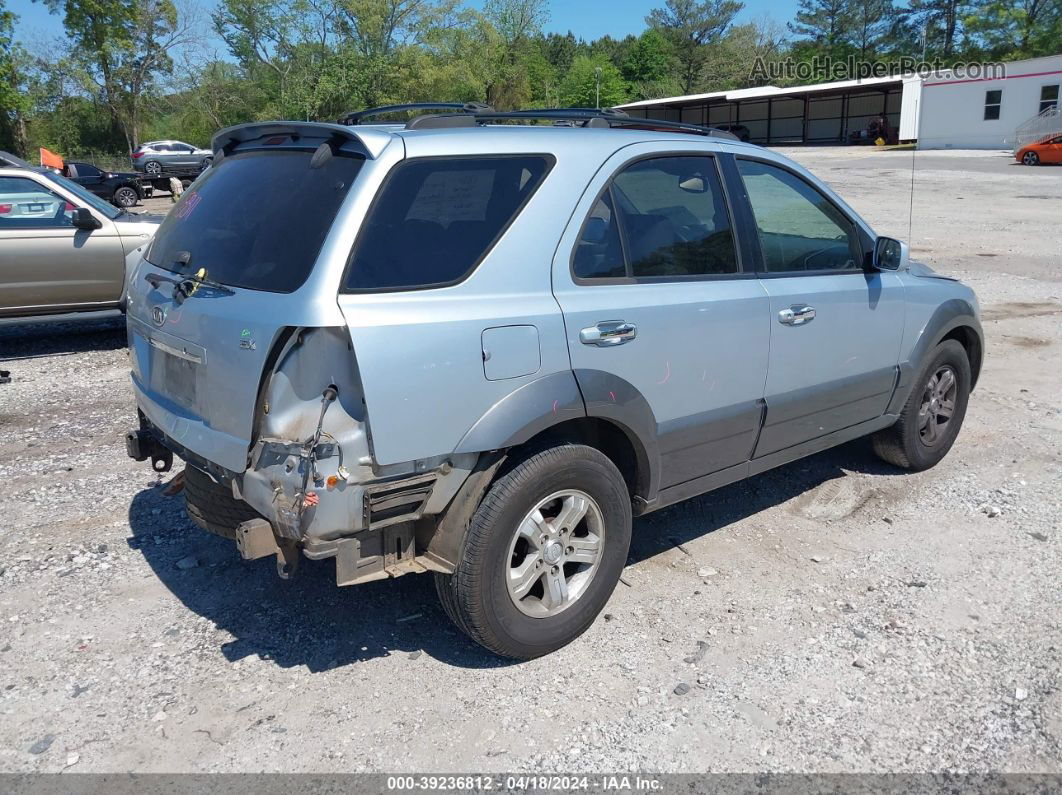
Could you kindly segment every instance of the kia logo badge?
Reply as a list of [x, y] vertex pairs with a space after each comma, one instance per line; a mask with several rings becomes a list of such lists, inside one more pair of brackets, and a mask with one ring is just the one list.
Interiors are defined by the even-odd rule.
[[165, 323], [166, 315], [165, 311], [159, 306], [152, 307], [152, 317], [153, 321], [157, 326], [161, 326]]

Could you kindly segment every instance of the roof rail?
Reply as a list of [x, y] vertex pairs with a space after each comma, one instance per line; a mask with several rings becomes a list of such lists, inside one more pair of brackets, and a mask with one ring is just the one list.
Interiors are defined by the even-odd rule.
[[737, 136], [723, 130], [689, 123], [630, 117], [627, 113], [619, 109], [550, 108], [546, 109], [530, 109], [501, 112], [490, 110], [470, 110], [457, 114], [441, 113], [419, 116], [406, 125], [406, 129], [426, 129], [445, 126], [474, 126], [491, 122], [502, 121], [537, 120], [551, 121], [558, 126], [577, 126], [599, 128], [624, 128], [672, 131], [737, 140]]
[[482, 103], [471, 102], [467, 103], [410, 103], [375, 107], [349, 113], [338, 120], [339, 124], [353, 126], [363, 123], [364, 119], [389, 113], [430, 110], [451, 111], [460, 113], [493, 112], [493, 107]]

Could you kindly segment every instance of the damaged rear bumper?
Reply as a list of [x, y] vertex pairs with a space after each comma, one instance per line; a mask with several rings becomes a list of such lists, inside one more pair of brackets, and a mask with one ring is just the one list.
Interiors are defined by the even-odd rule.
[[[239, 525], [235, 536], [241, 556], [250, 560], [276, 555], [279, 576], [288, 577], [295, 573], [299, 554], [315, 560], [335, 557], [337, 585], [347, 585], [426, 571], [451, 572], [453, 566], [427, 552], [436, 514], [442, 514], [475, 465], [478, 455], [454, 456], [440, 460], [411, 462], [404, 472], [393, 472], [403, 467], [390, 467], [377, 478], [360, 482], [335, 476], [343, 466], [330, 460], [337, 454], [334, 445], [320, 443], [312, 460], [298, 444], [273, 440], [260, 440], [250, 454], [250, 467], [243, 473], [234, 472], [205, 459], [177, 443], [140, 412], [140, 428], [127, 434], [127, 453], [137, 460], [176, 455], [232, 490], [233, 496], [247, 503], [263, 517]], [[315, 498], [300, 505], [305, 468], [311, 467], [308, 494]], [[359, 474], [367, 474], [367, 468], [359, 467]]]

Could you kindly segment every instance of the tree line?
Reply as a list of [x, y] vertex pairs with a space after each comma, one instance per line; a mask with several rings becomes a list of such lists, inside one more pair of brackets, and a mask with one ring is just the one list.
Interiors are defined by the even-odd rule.
[[547, 33], [549, 0], [487, 0], [479, 10], [455, 0], [220, 0], [209, 15], [192, 0], [38, 0], [63, 21], [64, 43], [19, 41], [15, 35], [16, 15], [0, 0], [0, 148], [24, 155], [42, 145], [62, 153], [118, 162], [141, 141], [171, 137], [202, 145], [221, 127], [253, 119], [334, 119], [352, 109], [392, 103], [426, 101], [480, 101], [499, 109], [523, 107], [607, 107], [633, 100], [755, 86], [754, 64], [789, 59], [805, 61], [821, 58], [888, 61], [903, 56], [942, 61], [1010, 60], [1062, 52], [1062, 0], [801, 0], [795, 16], [784, 25], [767, 17], [743, 24], [736, 21], [744, 5], [738, 0], [668, 0], [648, 11], [641, 33], [587, 41], [572, 34]]

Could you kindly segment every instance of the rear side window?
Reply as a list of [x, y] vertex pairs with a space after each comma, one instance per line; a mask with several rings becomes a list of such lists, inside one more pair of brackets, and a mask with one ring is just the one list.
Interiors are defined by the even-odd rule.
[[595, 205], [585, 223], [573, 256], [573, 272], [577, 279], [618, 278], [660, 278], [691, 277], [736, 273], [738, 269], [733, 232], [723, 193], [713, 159], [699, 156], [675, 156], [648, 159], [636, 162], [617, 174]]
[[480, 263], [536, 190], [552, 164], [552, 158], [543, 155], [454, 158], [431, 158], [408, 160], [396, 166], [383, 185], [364, 222], [345, 277], [344, 290], [351, 291], [416, 289], [449, 285], [464, 279]]
[[364, 163], [363, 158], [340, 153], [315, 168], [310, 166], [312, 152], [270, 151], [233, 155], [204, 173], [182, 197], [156, 233], [146, 259], [158, 267], [181, 273], [195, 273], [204, 267], [208, 278], [236, 287], [286, 293], [296, 290], [308, 278], [337, 212]]

